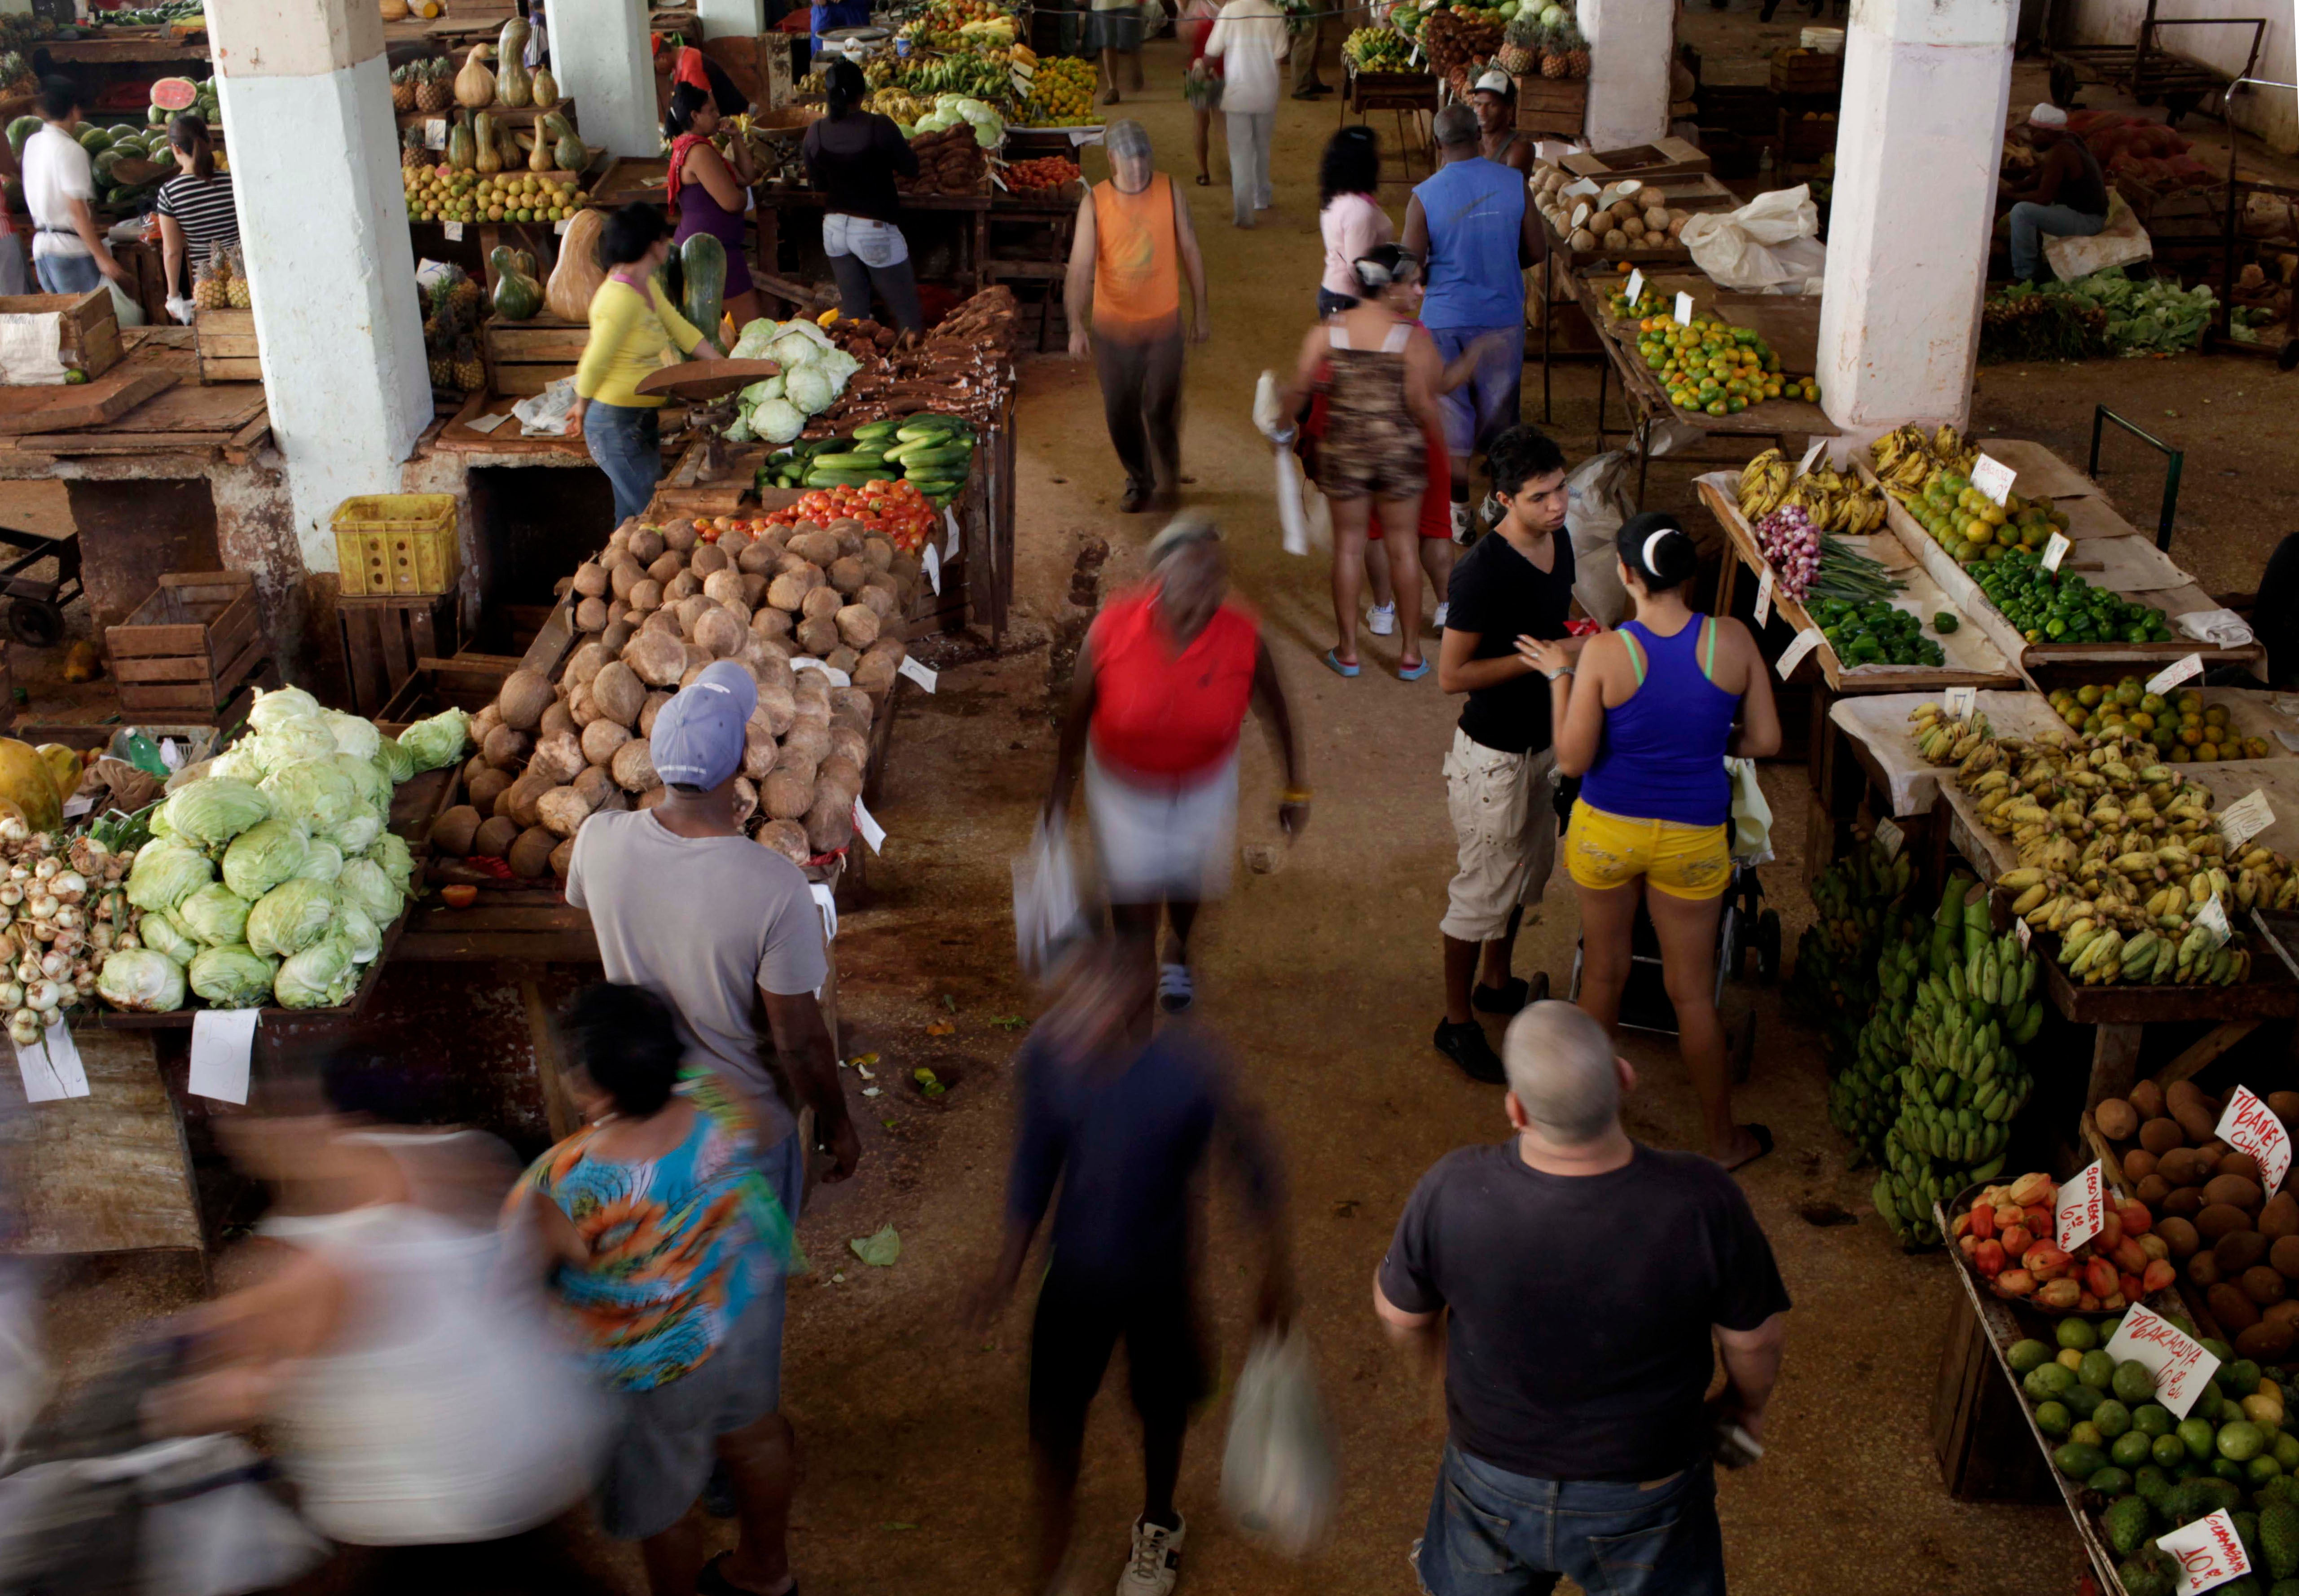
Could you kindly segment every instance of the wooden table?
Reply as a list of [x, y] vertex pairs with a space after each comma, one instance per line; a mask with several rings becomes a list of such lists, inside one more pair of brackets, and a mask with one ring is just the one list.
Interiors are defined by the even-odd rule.
[[[965, 283], [970, 294], [990, 286], [984, 271], [991, 258], [989, 231], [992, 200], [989, 192], [975, 195], [905, 195], [900, 203], [903, 217], [948, 215], [969, 219], [960, 223], [958, 235], [964, 244], [964, 262], [944, 280]], [[757, 269], [784, 285], [800, 281], [795, 271], [785, 269], [782, 260], [783, 224], [785, 217], [826, 214], [826, 196], [810, 190], [761, 188], [756, 191]], [[904, 229], [913, 262], [919, 258], [925, 240]], [[768, 285], [768, 290], [788, 298], [778, 287]]]

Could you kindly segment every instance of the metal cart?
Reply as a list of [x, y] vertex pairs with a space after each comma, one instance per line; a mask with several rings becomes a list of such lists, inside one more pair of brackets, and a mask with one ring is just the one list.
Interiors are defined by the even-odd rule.
[[[2217, 96], [2217, 108], [2206, 113], [2223, 116], [2226, 95], [2232, 83], [2250, 77], [2257, 64], [2267, 21], [2262, 18], [2158, 18], [2156, 0], [2148, 0], [2136, 45], [2064, 46], [2051, 49], [2049, 76], [2054, 104], [2072, 109], [2082, 83], [2105, 84], [2131, 96], [2141, 106], [2165, 105], [2165, 124], [2176, 128], [2187, 114]], [[2177, 54], [2166, 46], [2159, 30], [2222, 26], [2251, 29], [2250, 48], [2242, 71], [2231, 75]]]
[[[1752, 962], [1756, 978], [1769, 984], [1778, 976], [1781, 950], [1781, 927], [1778, 911], [1763, 906], [1763, 891], [1755, 866], [1736, 859], [1719, 920], [1714, 1000], [1725, 1026], [1733, 1079], [1745, 1083], [1749, 1073], [1758, 1024], [1752, 1005], [1731, 1018], [1725, 1015], [1724, 996], [1728, 981], [1747, 977]], [[1626, 1028], [1670, 1036], [1679, 1035], [1679, 1026], [1663, 979], [1662, 958], [1656, 935], [1645, 906], [1640, 902], [1632, 929], [1631, 972], [1622, 997], [1620, 1024]], [[1584, 947], [1576, 938], [1568, 1001], [1577, 1001], [1582, 980]]]
[[[0, 567], [0, 591], [7, 599], [6, 626], [12, 638], [29, 646], [47, 647], [60, 642], [63, 632], [62, 607], [81, 596], [80, 549], [77, 531], [61, 537], [0, 527], [0, 545], [22, 552]], [[42, 561], [53, 558], [57, 563], [54, 580], [36, 578], [23, 574]]]

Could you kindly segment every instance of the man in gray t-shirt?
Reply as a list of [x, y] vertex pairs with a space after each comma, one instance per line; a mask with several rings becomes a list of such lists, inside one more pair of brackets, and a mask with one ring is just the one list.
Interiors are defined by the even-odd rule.
[[[648, 988], [666, 999], [692, 1048], [759, 1106], [762, 1172], [795, 1221], [803, 1191], [807, 1153], [793, 1132], [793, 1110], [813, 1107], [818, 1137], [834, 1160], [824, 1179], [836, 1182], [853, 1173], [859, 1150], [816, 993], [828, 974], [822, 926], [807, 880], [787, 859], [743, 837], [735, 819], [734, 785], [743, 758], [745, 724], [756, 709], [756, 684], [743, 666], [723, 660], [710, 665], [660, 710], [650, 736], [650, 755], [668, 790], [663, 802], [651, 810], [593, 814], [578, 831], [569, 870], [567, 901], [589, 911], [608, 980]], [[767, 1462], [784, 1512], [795, 1476], [795, 1448], [785, 1424], [783, 1444]], [[766, 1293], [774, 1314], [768, 1350], [776, 1408], [785, 1281], [778, 1277]], [[769, 1583], [786, 1574], [786, 1549], [777, 1546], [759, 1554]], [[781, 1080], [768, 1071], [760, 1045], [770, 1035]]]

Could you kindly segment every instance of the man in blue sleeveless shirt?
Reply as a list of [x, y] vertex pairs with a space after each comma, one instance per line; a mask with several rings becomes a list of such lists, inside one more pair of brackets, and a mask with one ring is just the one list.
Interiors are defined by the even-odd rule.
[[1462, 541], [1469, 522], [1471, 455], [1484, 452], [1495, 436], [1519, 421], [1525, 325], [1523, 269], [1544, 260], [1547, 245], [1521, 172], [1481, 156], [1477, 116], [1468, 106], [1456, 104], [1437, 114], [1434, 129], [1440, 151], [1440, 169], [1413, 191], [1401, 243], [1423, 261], [1427, 290], [1421, 318], [1448, 364], [1485, 337], [1469, 380], [1439, 400], [1450, 460], [1454, 536]]

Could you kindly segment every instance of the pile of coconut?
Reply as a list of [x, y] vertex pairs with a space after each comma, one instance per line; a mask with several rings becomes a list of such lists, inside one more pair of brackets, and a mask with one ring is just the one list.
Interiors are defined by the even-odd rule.
[[1583, 179], [1556, 166], [1536, 162], [1529, 184], [1534, 204], [1557, 234], [1568, 237], [1572, 249], [1582, 253], [1683, 248], [1680, 234], [1694, 212], [1662, 204], [1660, 193], [1632, 179], [1605, 185], [1597, 195], [1565, 195], [1564, 189]]
[[495, 702], [470, 719], [469, 734], [481, 751], [463, 767], [463, 802], [441, 814], [430, 835], [436, 851], [450, 857], [501, 857], [520, 878], [565, 877], [577, 830], [600, 809], [652, 808], [666, 794], [649, 756], [648, 738], [661, 706], [712, 661], [730, 658], [747, 667], [759, 688], [736, 789], [737, 817], [757, 841], [801, 863], [847, 844], [868, 760], [869, 731], [905, 656], [899, 622], [920, 577], [917, 562], [851, 520], [774, 529], [756, 538], [734, 522], [626, 523], [572, 578], [577, 628], [585, 635], [556, 681], [527, 669], [510, 675]]

